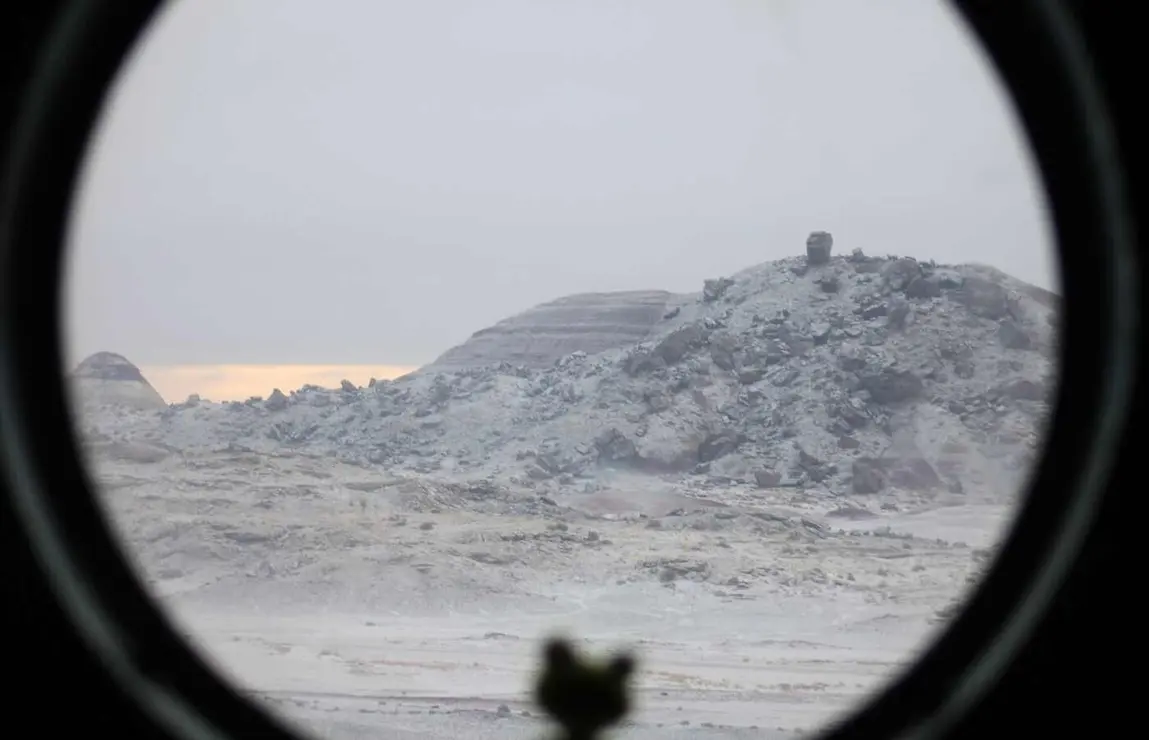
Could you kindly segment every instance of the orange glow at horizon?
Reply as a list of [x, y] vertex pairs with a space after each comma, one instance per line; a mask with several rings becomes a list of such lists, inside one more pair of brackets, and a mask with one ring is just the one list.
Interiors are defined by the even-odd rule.
[[168, 403], [183, 402], [190, 394], [199, 394], [204, 400], [219, 401], [245, 400], [252, 396], [267, 397], [275, 387], [285, 393], [308, 384], [337, 389], [344, 378], [360, 386], [366, 386], [371, 377], [381, 380], [396, 378], [415, 370], [418, 366], [372, 365], [180, 365], [176, 366], [146, 366], [139, 368], [144, 376]]

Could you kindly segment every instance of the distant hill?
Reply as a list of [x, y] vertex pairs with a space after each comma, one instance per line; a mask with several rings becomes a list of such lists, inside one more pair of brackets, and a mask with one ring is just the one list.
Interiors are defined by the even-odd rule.
[[123, 356], [109, 352], [98, 352], [83, 360], [71, 374], [75, 389], [84, 404], [103, 405], [136, 409], [162, 409], [167, 407], [167, 403], [145, 378], [139, 369]]

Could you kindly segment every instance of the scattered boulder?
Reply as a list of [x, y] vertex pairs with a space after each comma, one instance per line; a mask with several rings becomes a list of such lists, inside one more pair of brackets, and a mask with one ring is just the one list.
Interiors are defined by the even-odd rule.
[[921, 277], [922, 272], [918, 262], [911, 258], [901, 258], [888, 263], [881, 270], [882, 281], [888, 290], [899, 292], [904, 290], [915, 280]]
[[807, 237], [806, 246], [807, 264], [812, 266], [826, 264], [830, 261], [833, 239], [830, 233], [823, 231], [814, 231]]
[[733, 431], [725, 430], [712, 433], [706, 437], [698, 447], [697, 458], [699, 462], [706, 463], [717, 459], [736, 450], [742, 441], [741, 436]]
[[836, 467], [823, 461], [800, 447], [798, 449], [798, 456], [797, 467], [803, 473], [812, 481], [816, 483], [822, 483], [837, 472]]
[[781, 475], [775, 471], [770, 469], [762, 469], [755, 471], [754, 476], [756, 486], [761, 489], [772, 488], [779, 486], [782, 479]]
[[732, 279], [725, 277], [714, 279], [708, 279], [704, 281], [703, 296], [703, 300], [708, 303], [716, 301], [720, 299], [734, 283]]
[[694, 468], [699, 462], [700, 433], [679, 429], [667, 424], [651, 424], [649, 429], [635, 440], [636, 454], [631, 466], [639, 470], [654, 474], [683, 472]]
[[674, 331], [658, 344], [652, 354], [667, 365], [673, 365], [679, 362], [689, 354], [701, 348], [707, 340], [707, 332], [701, 324], [693, 323], [682, 327]]
[[620, 463], [634, 460], [637, 454], [637, 450], [633, 441], [627, 437], [618, 428], [610, 428], [598, 436], [595, 440], [595, 446], [598, 452], [598, 460], [608, 463]]

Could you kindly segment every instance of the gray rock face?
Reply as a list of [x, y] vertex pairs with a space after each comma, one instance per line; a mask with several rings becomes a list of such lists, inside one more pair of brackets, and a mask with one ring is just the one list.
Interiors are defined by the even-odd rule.
[[560, 359], [577, 351], [594, 354], [635, 344], [644, 340], [667, 311], [667, 304], [675, 294], [665, 291], [627, 291], [572, 295], [537, 306], [476, 333], [464, 343], [449, 350], [433, 362], [427, 369], [443, 371], [498, 365], [504, 363], [532, 368], [548, 368]]
[[82, 403], [113, 406], [145, 410], [166, 408], [167, 404], [157, 391], [150, 385], [137, 367], [121, 355], [109, 352], [100, 352], [90, 356], [80, 363], [71, 375]]

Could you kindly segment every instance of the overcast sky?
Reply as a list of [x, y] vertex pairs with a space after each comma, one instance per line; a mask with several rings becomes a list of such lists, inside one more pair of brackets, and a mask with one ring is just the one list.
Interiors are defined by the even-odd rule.
[[177, 2], [156, 22], [122, 79], [93, 149], [72, 228], [69, 353], [74, 360], [100, 349], [123, 353], [139, 364], [421, 364], [489, 323], [548, 299], [573, 292], [646, 288], [698, 291], [704, 279], [803, 251], [808, 231], [825, 228], [835, 236], [835, 249], [993, 264], [1027, 281], [1057, 287], [1041, 194], [1012, 112], [985, 59], [946, 6], [924, 0], [549, 0], [243, 0]]

